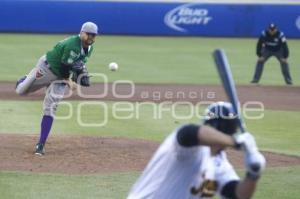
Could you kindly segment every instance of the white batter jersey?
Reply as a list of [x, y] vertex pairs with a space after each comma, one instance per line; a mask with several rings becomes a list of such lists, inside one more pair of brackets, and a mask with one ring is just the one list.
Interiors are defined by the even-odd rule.
[[210, 148], [206, 146], [184, 147], [179, 144], [176, 137], [179, 128], [166, 138], [166, 139], [156, 152], [142, 174], [132, 188], [127, 198], [128, 199], [197, 199], [212, 198], [214, 194], [219, 194], [225, 184], [233, 180], [240, 180], [227, 158], [225, 151], [213, 157], [211, 155]]

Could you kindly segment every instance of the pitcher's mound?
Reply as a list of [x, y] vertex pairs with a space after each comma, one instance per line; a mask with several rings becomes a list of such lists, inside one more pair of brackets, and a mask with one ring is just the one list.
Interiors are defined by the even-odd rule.
[[[14, 135], [0, 134], [0, 170], [11, 171], [22, 171], [48, 173], [82, 174], [107, 173], [129, 171], [141, 171], [145, 166], [160, 143], [150, 141], [133, 139], [84, 136], [59, 136], [55, 135], [50, 137], [46, 146], [46, 152], [45, 156], [37, 156], [33, 154], [37, 139], [36, 135]], [[269, 153], [263, 153], [266, 155], [269, 167], [274, 166], [279, 166], [300, 165], [300, 158]], [[243, 160], [242, 153], [229, 150], [229, 156], [235, 166], [243, 169]]]

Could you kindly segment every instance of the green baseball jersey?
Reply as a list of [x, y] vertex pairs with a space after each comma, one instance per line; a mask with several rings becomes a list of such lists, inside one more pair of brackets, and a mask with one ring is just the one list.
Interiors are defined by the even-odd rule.
[[77, 62], [82, 61], [85, 63], [87, 62], [87, 58], [90, 57], [93, 50], [93, 46], [91, 45], [88, 50], [87, 55], [81, 45], [81, 41], [79, 35], [75, 35], [77, 36], [72, 36], [65, 39], [59, 42], [52, 50], [47, 52], [46, 57], [47, 60], [50, 65], [50, 68], [53, 73], [58, 77], [62, 77], [61, 68], [62, 67], [66, 67], [61, 64], [68, 65], [73, 65]]

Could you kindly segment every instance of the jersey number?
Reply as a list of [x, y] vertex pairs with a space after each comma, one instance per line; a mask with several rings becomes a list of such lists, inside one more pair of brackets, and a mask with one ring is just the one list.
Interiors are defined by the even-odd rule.
[[193, 195], [197, 195], [198, 194], [202, 197], [213, 197], [215, 194], [217, 190], [218, 185], [216, 181], [209, 180], [205, 180], [199, 188], [193, 187], [191, 188], [191, 192]]

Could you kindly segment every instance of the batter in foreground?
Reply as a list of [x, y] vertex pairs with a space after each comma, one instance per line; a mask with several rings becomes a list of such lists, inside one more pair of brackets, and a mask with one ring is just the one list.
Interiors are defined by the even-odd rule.
[[[132, 188], [127, 199], [196, 199], [213, 198], [217, 193], [221, 198], [232, 199], [250, 199], [255, 191], [257, 183], [265, 167], [265, 158], [258, 150], [254, 137], [250, 133], [236, 134], [238, 123], [231, 104], [223, 102], [218, 102], [210, 105], [206, 110], [203, 125], [191, 124], [184, 125], [178, 128], [171, 134], [166, 139], [158, 149], [146, 167], [144, 171]], [[240, 179], [226, 157], [225, 148], [230, 147], [244, 151], [246, 174], [244, 178]]]

